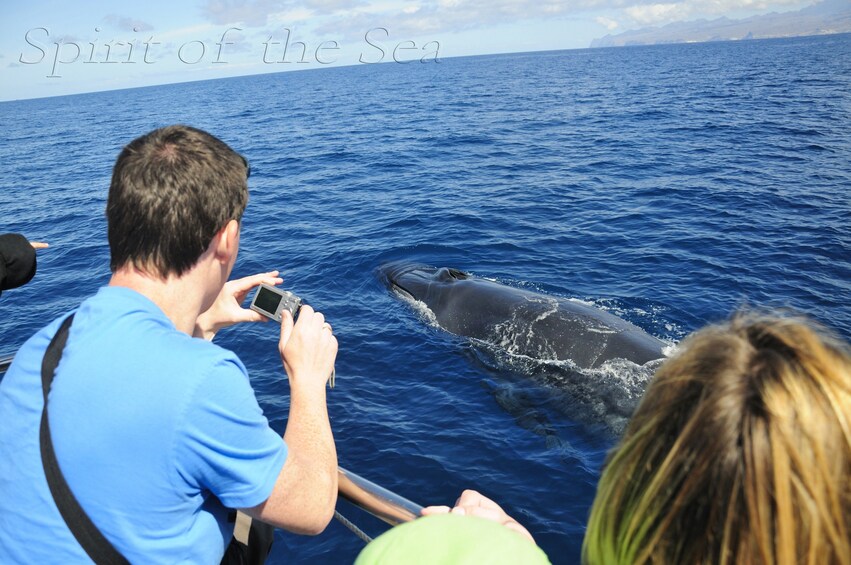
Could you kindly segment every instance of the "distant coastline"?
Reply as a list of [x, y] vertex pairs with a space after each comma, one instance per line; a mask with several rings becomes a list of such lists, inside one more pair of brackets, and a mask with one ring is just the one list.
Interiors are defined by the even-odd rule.
[[620, 47], [625, 46], [692, 43], [797, 37], [851, 33], [851, 4], [846, 0], [827, 0], [798, 11], [783, 13], [774, 13], [736, 20], [724, 17], [712, 20], [703, 19], [694, 21], [672, 23], [661, 27], [652, 27], [612, 34], [593, 40], [589, 47]]

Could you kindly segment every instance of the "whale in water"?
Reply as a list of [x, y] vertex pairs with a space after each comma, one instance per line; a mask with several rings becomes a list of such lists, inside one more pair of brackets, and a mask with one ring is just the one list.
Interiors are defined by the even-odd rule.
[[438, 268], [405, 262], [394, 262], [383, 265], [379, 269], [390, 289], [405, 297], [424, 303], [433, 314], [438, 325], [451, 333], [487, 342], [503, 349], [509, 353], [547, 361], [569, 361], [581, 368], [595, 368], [610, 360], [624, 359], [640, 365], [663, 358], [666, 344], [633, 324], [610, 313], [577, 301], [543, 294], [509, 286], [474, 276], [453, 268]]

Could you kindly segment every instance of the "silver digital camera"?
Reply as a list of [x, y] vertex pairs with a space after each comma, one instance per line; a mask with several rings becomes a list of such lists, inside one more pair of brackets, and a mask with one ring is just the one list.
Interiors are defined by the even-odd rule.
[[301, 305], [301, 299], [293, 293], [265, 284], [258, 285], [258, 287], [251, 301], [250, 309], [255, 311], [266, 317], [280, 322], [282, 318], [281, 314], [283, 310], [288, 310], [292, 315], [294, 320]]

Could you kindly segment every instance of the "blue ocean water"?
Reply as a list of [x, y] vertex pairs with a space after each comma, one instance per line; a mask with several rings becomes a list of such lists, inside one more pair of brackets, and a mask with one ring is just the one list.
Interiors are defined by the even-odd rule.
[[[383, 64], [266, 75], [0, 104], [0, 207], [3, 232], [18, 231], [52, 246], [39, 254], [39, 273], [30, 284], [0, 297], [0, 355], [10, 353], [34, 331], [96, 291], [109, 277], [104, 207], [112, 163], [123, 145], [151, 128], [182, 122], [213, 132], [249, 158], [253, 171], [236, 276], [277, 268], [284, 272], [285, 284], [327, 315], [339, 337], [338, 378], [329, 405], [341, 465], [422, 504], [450, 504], [464, 487], [474, 487], [495, 498], [528, 527], [555, 563], [577, 563], [586, 519], [604, 457], [615, 437], [601, 390], [636, 400], [648, 376], [623, 367], [575, 376], [535, 362], [519, 362], [431, 326], [420, 312], [388, 293], [375, 269], [386, 261], [402, 259], [458, 268], [508, 284], [588, 302], [617, 314], [673, 345], [689, 332], [746, 304], [796, 308], [851, 338], [851, 36], [536, 53], [451, 59], [429, 64]], [[277, 430], [284, 430], [289, 393], [278, 358], [273, 325], [231, 327], [216, 338], [243, 358], [264, 410]], [[350, 563], [363, 544], [336, 522], [315, 538], [278, 533], [271, 562]], [[384, 530], [382, 524], [341, 503], [342, 511], [373, 536]]]

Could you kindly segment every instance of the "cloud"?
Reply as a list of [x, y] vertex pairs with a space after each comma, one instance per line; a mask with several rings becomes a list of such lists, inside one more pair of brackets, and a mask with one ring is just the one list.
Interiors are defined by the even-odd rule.
[[154, 30], [154, 27], [150, 24], [142, 20], [110, 14], [110, 15], [105, 16], [104, 21], [109, 24], [123, 31], [135, 32], [148, 31]]
[[250, 27], [261, 27], [282, 19], [281, 15], [291, 11], [302, 15], [306, 9], [316, 19], [338, 18], [340, 24], [346, 20], [361, 21], [369, 15], [383, 21], [372, 20], [375, 26], [392, 23], [403, 24], [406, 28], [425, 29], [440, 27], [445, 31], [482, 27], [494, 23], [512, 23], [519, 20], [537, 19], [578, 12], [592, 7], [609, 5], [613, 3], [622, 4], [624, 0], [409, 0], [383, 0], [368, 2], [361, 0], [207, 0], [200, 9], [205, 18], [215, 24], [227, 24], [240, 23]]
[[628, 7], [624, 11], [629, 18], [637, 24], [644, 25], [681, 20], [688, 18], [693, 12], [692, 7], [686, 2], [679, 3], [655, 4]]
[[206, 0], [201, 8], [201, 14], [209, 21], [215, 24], [240, 24], [250, 27], [261, 27], [287, 20], [289, 16], [300, 20], [309, 17], [319, 18], [335, 14], [358, 13], [362, 10], [367, 9], [376, 2], [369, 3], [363, 0], [211, 0]]
[[302, 3], [309, 8], [317, 11], [321, 13], [330, 13], [347, 10], [355, 9], [359, 7], [363, 7], [366, 3], [359, 0], [309, 0]]
[[195, 40], [199, 38], [202, 34], [209, 34], [212, 32], [223, 31], [218, 27], [208, 23], [201, 23], [201, 24], [178, 28], [158, 33], [154, 36], [157, 41], [186, 41], [190, 39]]
[[[653, 25], [691, 18], [718, 16], [739, 10], [763, 10], [803, 4], [810, 0], [638, 0], [338, 0], [205, 0], [201, 8], [203, 16], [212, 24], [238, 24], [247, 28], [307, 23], [317, 34], [338, 37], [362, 37], [368, 30], [383, 27], [400, 36], [456, 32], [534, 20], [548, 20], [596, 12], [596, 22], [608, 29]], [[599, 16], [604, 9], [607, 16]]]
[[316, 15], [313, 11], [307, 8], [296, 8], [268, 15], [267, 22], [270, 25], [290, 26], [297, 23], [310, 21]]
[[201, 8], [202, 15], [211, 22], [215, 24], [234, 24], [239, 23], [251, 27], [262, 27], [268, 23], [269, 17], [279, 13], [298, 8], [298, 3], [292, 1], [270, 0], [207, 0]]
[[638, 25], [656, 25], [698, 18], [718, 17], [745, 10], [756, 11], [797, 7], [804, 3], [800, 0], [714, 0], [710, 2], [703, 0], [683, 0], [674, 2], [660, 3], [637, 3], [625, 7], [622, 11], [631, 24]]
[[577, 11], [577, 5], [596, 3], [602, 0], [557, 1], [549, 0], [538, 1], [522, 0], [429, 0], [411, 1], [404, 1], [376, 3], [324, 18], [317, 26], [316, 30], [318, 34], [349, 37], [355, 36], [362, 37], [368, 30], [382, 27], [388, 30], [394, 37], [453, 32], [484, 28], [494, 25], [507, 24], [533, 20], [541, 20], [564, 16]]
[[604, 16], [600, 16], [595, 19], [596, 22], [606, 28], [607, 30], [612, 31], [619, 27], [619, 23], [614, 20]]

